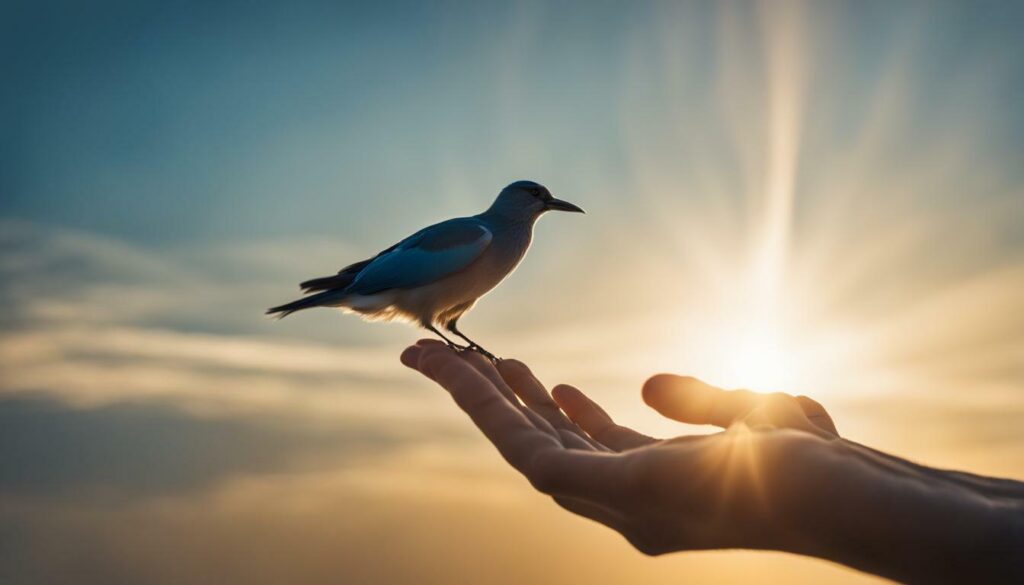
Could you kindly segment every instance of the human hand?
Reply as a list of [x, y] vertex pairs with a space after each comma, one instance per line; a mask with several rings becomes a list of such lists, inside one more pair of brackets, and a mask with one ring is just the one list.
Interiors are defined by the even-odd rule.
[[[645, 401], [665, 416], [688, 423], [717, 425], [727, 429], [721, 433], [658, 440], [616, 424], [602, 408], [573, 387], [561, 385], [549, 393], [524, 364], [510, 359], [496, 365], [471, 352], [458, 354], [438, 342], [423, 341], [403, 352], [402, 361], [442, 385], [506, 459], [540, 491], [551, 495], [562, 507], [615, 529], [643, 553], [658, 554], [672, 551], [735, 547], [780, 550], [822, 557], [879, 574], [901, 578], [952, 578], [963, 573], [964, 546], [992, 536], [991, 506], [979, 492], [962, 487], [963, 480], [898, 459], [841, 440], [826, 410], [810, 398], [717, 389], [690, 378], [662, 375], [650, 379], [642, 389]], [[974, 554], [1003, 559], [1001, 546], [979, 552], [974, 544]], [[941, 537], [949, 532], [948, 514], [957, 514], [956, 538]]]
[[[444, 386], [507, 460], [541, 491], [550, 494], [562, 507], [616, 529], [640, 550], [651, 555], [677, 550], [734, 547], [770, 548], [774, 544], [765, 534], [777, 527], [771, 520], [780, 496], [775, 479], [804, 458], [801, 453], [837, 436], [835, 427], [824, 408], [808, 398], [779, 394], [763, 395], [745, 391], [726, 392], [690, 378], [662, 375], [649, 379], [642, 392], [646, 402], [667, 417], [694, 424], [712, 424], [732, 430], [719, 434], [658, 440], [616, 424], [602, 408], [572, 386], [560, 385], [550, 394], [523, 363], [507, 359], [495, 365], [470, 351], [459, 355], [438, 342], [425, 340], [405, 351], [401, 360]], [[766, 429], [791, 429], [799, 432], [767, 434]]]

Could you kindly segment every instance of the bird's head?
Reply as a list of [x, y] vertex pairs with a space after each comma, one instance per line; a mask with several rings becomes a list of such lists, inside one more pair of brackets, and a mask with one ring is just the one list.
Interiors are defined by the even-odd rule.
[[535, 219], [549, 210], [584, 213], [583, 209], [569, 202], [554, 198], [547, 188], [533, 181], [523, 180], [511, 183], [502, 190], [492, 206], [491, 211], [508, 217], [528, 219]]

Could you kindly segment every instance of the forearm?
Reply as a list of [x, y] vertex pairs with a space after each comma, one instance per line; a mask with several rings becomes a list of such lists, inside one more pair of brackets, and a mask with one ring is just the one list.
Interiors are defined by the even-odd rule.
[[1017, 502], [1024, 506], [1024, 482], [1003, 478], [988, 477], [960, 471], [934, 468], [918, 464], [848, 440], [843, 439], [846, 448], [859, 453], [866, 461], [885, 461], [904, 470], [941, 481], [960, 485], [986, 497], [1005, 501], [1010, 503]]
[[1005, 480], [994, 480], [924, 467], [847, 442], [835, 441], [827, 447], [832, 451], [824, 471], [833, 475], [824, 482], [831, 492], [807, 499], [812, 512], [803, 518], [812, 518], [797, 530], [794, 551], [821, 557], [865, 571], [905, 582], [1024, 582], [1024, 484]]
[[901, 479], [881, 490], [864, 494], [862, 505], [838, 511], [839, 525], [831, 552], [836, 561], [880, 575], [910, 583], [1024, 582], [1024, 516], [1020, 505], [991, 500], [948, 484], [927, 486], [914, 479]]

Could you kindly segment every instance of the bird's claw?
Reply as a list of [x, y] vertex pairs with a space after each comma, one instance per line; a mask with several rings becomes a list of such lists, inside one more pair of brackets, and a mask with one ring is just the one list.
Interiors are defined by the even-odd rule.
[[463, 346], [452, 342], [448, 342], [447, 346], [457, 353], [463, 353], [469, 351], [475, 352], [485, 357], [493, 363], [496, 364], [501, 361], [501, 359], [485, 349], [475, 344], [467, 345]]
[[474, 343], [468, 346], [469, 351], [474, 351], [480, 354], [489, 359], [492, 363], [496, 364], [501, 361], [501, 359], [477, 344]]
[[473, 349], [469, 346], [460, 345], [450, 341], [445, 341], [446, 345], [455, 352], [460, 353]]

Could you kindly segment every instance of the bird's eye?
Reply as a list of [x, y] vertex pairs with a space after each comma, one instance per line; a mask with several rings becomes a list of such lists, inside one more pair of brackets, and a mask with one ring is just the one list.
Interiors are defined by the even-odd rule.
[[534, 188], [530, 188], [529, 192], [535, 197], [540, 196], [541, 192], [540, 188], [538, 187], [532, 187]]

